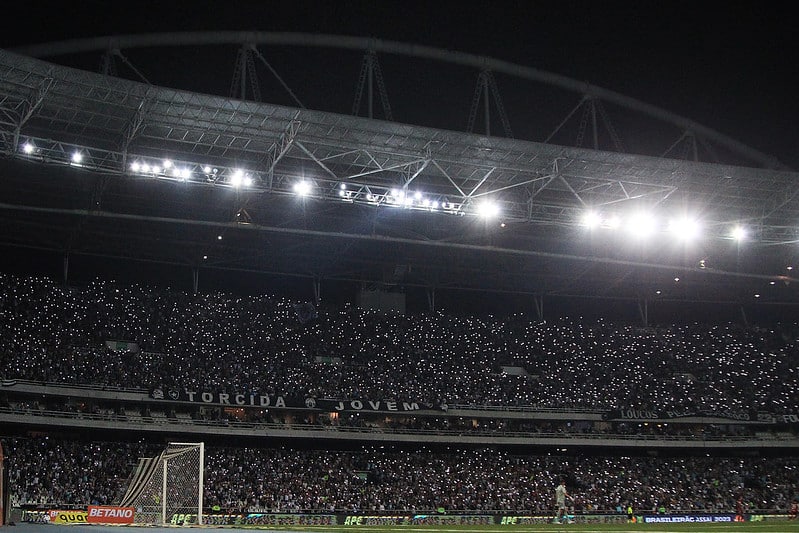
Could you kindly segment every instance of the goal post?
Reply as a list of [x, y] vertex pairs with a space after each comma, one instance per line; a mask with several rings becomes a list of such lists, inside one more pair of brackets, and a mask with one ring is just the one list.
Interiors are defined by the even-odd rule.
[[0, 442], [0, 527], [6, 523], [6, 515], [9, 511], [9, 495], [7, 491], [8, 483], [8, 473], [5, 468], [2, 442]]
[[130, 478], [126, 491], [119, 504], [120, 507], [134, 507], [134, 524], [166, 525], [171, 524], [203, 524], [204, 443], [173, 443], [168, 444], [161, 454], [153, 458], [140, 458]]

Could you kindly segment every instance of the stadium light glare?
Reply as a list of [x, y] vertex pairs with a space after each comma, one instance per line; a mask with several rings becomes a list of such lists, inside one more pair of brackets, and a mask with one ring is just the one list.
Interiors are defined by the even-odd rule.
[[627, 228], [630, 234], [636, 238], [641, 239], [649, 237], [655, 230], [656, 225], [653, 217], [645, 213], [635, 213], [627, 222]]
[[581, 224], [589, 229], [593, 229], [599, 227], [602, 221], [601, 217], [598, 212], [593, 211], [589, 211], [584, 213], [581, 219]]
[[732, 229], [731, 233], [731, 237], [735, 240], [740, 242], [741, 241], [746, 240], [747, 232], [745, 228], [741, 226], [737, 226]]
[[688, 241], [693, 240], [699, 236], [700, 232], [700, 225], [698, 221], [690, 218], [683, 218], [679, 219], [670, 220], [669, 227], [669, 231], [678, 238], [684, 241]]
[[489, 219], [499, 216], [501, 211], [499, 205], [495, 202], [487, 200], [482, 202], [477, 205], [477, 213], [484, 218]]
[[611, 229], [618, 229], [621, 225], [621, 220], [619, 216], [615, 215], [612, 215], [604, 220], [604, 227]]
[[72, 153], [71, 159], [72, 163], [78, 164], [82, 162], [83, 158], [83, 154], [79, 151], [77, 151]]
[[293, 188], [296, 194], [303, 197], [308, 195], [311, 193], [312, 187], [310, 182], [304, 180], [296, 183]]
[[26, 142], [22, 145], [22, 149], [23, 153], [27, 154], [31, 154], [35, 151], [35, 147], [30, 141]]
[[237, 169], [233, 171], [233, 172], [229, 180], [230, 185], [236, 188], [240, 187], [242, 185], [244, 177], [244, 173], [241, 169]]

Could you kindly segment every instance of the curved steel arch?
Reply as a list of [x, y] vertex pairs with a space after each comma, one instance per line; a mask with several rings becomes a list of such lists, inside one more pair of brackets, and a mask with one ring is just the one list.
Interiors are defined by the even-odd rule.
[[12, 52], [39, 58], [105, 50], [153, 47], [171, 47], [240, 44], [262, 44], [332, 48], [378, 52], [439, 61], [502, 73], [515, 77], [549, 85], [580, 94], [592, 96], [678, 127], [684, 131], [690, 131], [715, 142], [767, 168], [784, 168], [777, 158], [750, 147], [730, 137], [687, 118], [622, 94], [561, 75], [489, 57], [426, 46], [371, 38], [322, 34], [274, 32], [219, 31], [215, 32], [178, 32], [113, 36], [68, 40], [11, 48]]

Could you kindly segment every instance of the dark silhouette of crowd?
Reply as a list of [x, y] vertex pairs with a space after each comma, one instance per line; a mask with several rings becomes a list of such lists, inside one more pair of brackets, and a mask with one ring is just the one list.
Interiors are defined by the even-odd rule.
[[[196, 391], [249, 391], [293, 397], [399, 400], [466, 406], [592, 409], [692, 409], [799, 414], [799, 363], [794, 324], [764, 328], [730, 324], [687, 324], [650, 327], [573, 319], [540, 321], [524, 315], [505, 317], [454, 316], [441, 313], [402, 315], [350, 307], [309, 309], [309, 304], [272, 296], [236, 296], [224, 293], [192, 293], [98, 280], [85, 287], [69, 287], [47, 278], [0, 275], [0, 375], [2, 379], [147, 389], [157, 387]], [[209, 447], [206, 459], [205, 505], [222, 509], [283, 512], [429, 510], [548, 512], [558, 476], [569, 475], [576, 512], [618, 512], [628, 503], [641, 510], [731, 511], [740, 495], [751, 509], [787, 509], [799, 482], [799, 457], [623, 457], [611, 451], [606, 456], [514, 455], [500, 448], [438, 451], [371, 448], [359, 452], [279, 448]], [[88, 442], [56, 437], [23, 437], [0, 433], [8, 459], [12, 504], [106, 505], [118, 501], [137, 458], [156, 455], [164, 445], [142, 442]], [[492, 431], [586, 431], [591, 428], [555, 422], [498, 420], [481, 421], [481, 428]], [[443, 416], [394, 424], [440, 429], [458, 423]], [[613, 432], [642, 432], [632, 424], [613, 426]], [[347, 414], [336, 423], [354, 425], [364, 422]]]
[[[731, 324], [690, 324], [644, 327], [601, 320], [588, 323], [577, 319], [535, 320], [525, 315], [502, 317], [451, 316], [438, 312], [405, 316], [347, 306], [336, 309], [318, 308], [313, 315], [297, 310], [306, 303], [265, 295], [244, 297], [223, 293], [192, 293], [98, 280], [84, 287], [69, 287], [47, 278], [0, 275], [0, 378], [149, 389], [157, 386], [198, 391], [254, 391], [285, 396], [410, 400], [434, 404], [492, 406], [533, 406], [538, 408], [760, 410], [776, 413], [799, 413], [799, 362], [794, 325], [762, 328]], [[108, 339], [136, 343], [137, 350], [120, 351], [108, 348]], [[523, 373], [503, 372], [503, 367], [522, 368]]]
[[[206, 447], [204, 506], [239, 512], [318, 512], [431, 511], [442, 507], [448, 511], [549, 513], [552, 509], [552, 492], [560, 476], [568, 476], [576, 513], [612, 513], [629, 503], [641, 512], [654, 512], [662, 506], [669, 512], [732, 512], [737, 498], [742, 496], [751, 512], [787, 510], [799, 480], [799, 458], [733, 457], [592, 457], [541, 455], [516, 455], [496, 449], [406, 450], [375, 448], [354, 451], [306, 450], [283, 448]], [[3, 439], [10, 476], [11, 499], [13, 506], [111, 504], [119, 501], [138, 457], [153, 457], [164, 447], [148, 443], [88, 442], [41, 437]]]

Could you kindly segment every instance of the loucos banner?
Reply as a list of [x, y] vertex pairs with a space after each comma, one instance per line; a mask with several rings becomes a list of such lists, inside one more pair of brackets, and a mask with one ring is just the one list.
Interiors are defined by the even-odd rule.
[[613, 421], [633, 420], [637, 421], [658, 420], [671, 420], [690, 417], [706, 417], [724, 420], [731, 422], [752, 422], [764, 424], [794, 424], [799, 423], [799, 416], [795, 414], [777, 414], [762, 412], [739, 410], [678, 409], [674, 410], [654, 410], [630, 408], [631, 409], [612, 410], [603, 414], [603, 419]]
[[318, 409], [331, 412], [373, 411], [406, 412], [424, 410], [446, 411], [448, 407], [444, 404], [430, 404], [413, 400], [403, 401], [395, 401], [360, 399], [349, 399], [345, 400], [333, 399], [302, 398], [256, 393], [220, 393], [168, 390], [156, 388], [150, 392], [151, 399], [160, 400], [168, 400], [208, 405], [242, 407]]

